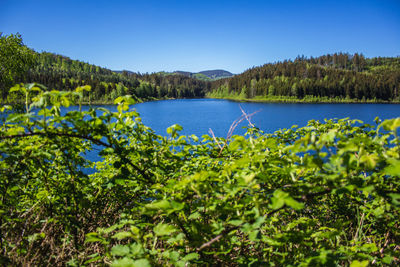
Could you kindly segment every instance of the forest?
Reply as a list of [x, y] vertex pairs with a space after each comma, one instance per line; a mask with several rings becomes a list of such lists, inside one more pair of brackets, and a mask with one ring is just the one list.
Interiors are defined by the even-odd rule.
[[361, 54], [334, 53], [315, 58], [297, 57], [294, 61], [286, 60], [282, 62], [272, 63], [250, 69], [241, 74], [234, 77], [213, 82], [212, 90], [207, 94], [211, 97], [235, 97], [243, 99], [257, 98], [262, 99], [272, 99], [277, 96], [290, 97], [296, 99], [303, 99], [309, 97], [341, 100], [346, 99], [366, 101], [367, 100], [400, 101], [400, 57], [390, 58], [386, 57], [366, 58]]
[[[195, 75], [180, 75], [176, 73], [170, 75], [164, 72], [144, 74], [127, 71], [114, 71], [77, 60], [73, 60], [65, 56], [47, 52], [37, 53], [25, 46], [20, 35], [1, 36], [0, 43], [2, 47], [0, 56], [1, 66], [0, 88], [2, 92], [2, 98], [6, 100], [8, 88], [17, 83], [28, 83], [37, 82], [44, 85], [49, 89], [71, 91], [78, 86], [91, 85], [92, 91], [85, 93], [85, 99], [89, 98], [93, 101], [110, 103], [118, 97], [128, 94], [143, 100], [169, 98], [198, 98], [205, 97], [228, 98], [241, 100], [310, 101], [353, 101], [400, 102], [400, 57], [384, 57], [366, 58], [361, 54], [338, 53], [308, 58], [300, 56], [293, 60], [271, 63], [249, 69], [241, 74], [232, 77], [210, 81], [195, 78]], [[7, 59], [13, 57], [15, 62], [11, 64]]]
[[124, 71], [119, 73], [103, 68], [55, 54], [44, 52], [36, 55], [36, 60], [34, 65], [27, 73], [16, 79], [20, 82], [37, 82], [45, 85], [49, 88], [56, 88], [59, 90], [71, 91], [78, 86], [85, 85], [90, 85], [92, 88], [91, 95], [92, 99], [108, 101], [127, 94], [133, 95], [141, 99], [183, 98], [203, 97], [205, 88], [207, 87], [205, 82], [181, 75], [173, 76], [163, 76], [155, 73], [151, 74], [143, 74]]
[[[205, 93], [211, 86], [209, 83], [182, 75], [170, 75], [166, 76], [155, 73], [149, 74], [142, 74], [125, 71], [117, 72], [77, 60], [72, 60], [68, 57], [46, 52], [38, 53], [24, 46], [21, 35], [0, 36], [0, 62], [2, 67], [0, 70], [0, 88], [2, 92], [2, 98], [6, 100], [8, 89], [13, 85], [17, 83], [25, 83], [36, 82], [44, 85], [50, 90], [72, 91], [79, 86], [88, 85], [92, 88], [91, 92], [85, 93], [85, 99], [89, 98], [93, 101], [108, 103], [112, 103], [115, 98], [128, 94], [142, 100], [169, 98], [186, 98], [203, 97]], [[10, 58], [15, 62], [11, 64]]]

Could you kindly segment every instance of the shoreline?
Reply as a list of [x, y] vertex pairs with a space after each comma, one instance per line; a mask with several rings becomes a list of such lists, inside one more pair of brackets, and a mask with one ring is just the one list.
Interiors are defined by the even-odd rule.
[[[189, 99], [220, 99], [232, 101], [237, 102], [260, 103], [287, 103], [294, 104], [292, 103], [305, 104], [400, 104], [400, 101], [371, 100], [365, 100], [365, 101], [354, 99], [338, 99], [332, 98], [328, 100], [324, 99], [312, 99], [282, 98], [265, 98], [267, 99], [259, 98], [253, 98], [251, 99], [247, 98], [229, 97], [207, 96], [202, 97], [190, 98], [164, 98], [156, 99], [158, 98], [148, 99], [140, 99], [134, 104], [156, 101], [168, 100]], [[82, 105], [115, 105], [113, 100], [95, 100], [93, 101], [82, 101]], [[0, 106], [8, 105], [12, 105], [12, 103], [8, 103], [0, 102]]]
[[400, 104], [400, 101], [396, 101], [374, 100], [365, 100], [365, 101], [353, 99], [335, 99], [333, 98], [329, 100], [321, 99], [320, 100], [316, 99], [306, 99], [286, 98], [256, 99], [258, 98], [252, 99], [246, 98], [228, 97], [206, 96], [203, 98], [210, 99], [223, 99], [238, 102], [261, 103], [283, 103], [316, 104]]

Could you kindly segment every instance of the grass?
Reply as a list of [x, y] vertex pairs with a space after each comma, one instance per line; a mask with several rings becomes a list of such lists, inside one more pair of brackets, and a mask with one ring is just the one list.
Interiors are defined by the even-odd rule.
[[218, 93], [210, 93], [205, 96], [208, 98], [226, 99], [243, 102], [254, 102], [277, 103], [396, 103], [396, 104], [400, 103], [400, 100], [393, 100], [389, 101], [376, 99], [355, 99], [339, 97], [333, 97], [335, 98], [327, 97], [322, 97], [312, 96], [308, 95], [303, 98], [299, 98], [292, 96], [256, 96], [252, 98], [247, 98], [242, 95], [236, 94], [222, 94]]

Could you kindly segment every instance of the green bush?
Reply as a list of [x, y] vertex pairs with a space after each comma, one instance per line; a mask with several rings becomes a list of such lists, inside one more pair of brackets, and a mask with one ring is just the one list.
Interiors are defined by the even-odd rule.
[[[11, 91], [25, 96], [25, 113], [10, 113], [0, 129], [1, 259], [2, 265], [76, 265], [148, 266], [227, 265], [281, 266], [392, 265], [399, 264], [400, 227], [400, 166], [398, 129], [400, 118], [385, 121], [375, 126], [348, 119], [319, 121], [310, 121], [306, 127], [284, 129], [268, 135], [256, 128], [249, 128], [245, 136], [234, 136], [229, 139], [180, 135], [181, 126], [174, 125], [167, 129], [168, 136], [155, 135], [154, 131], [142, 124], [138, 113], [129, 107], [133, 102], [129, 96], [117, 98], [118, 112], [99, 108], [86, 111], [71, 111], [61, 117], [60, 107], [78, 103], [83, 91], [91, 88], [79, 87], [75, 93], [43, 92], [38, 85], [15, 86]], [[91, 163], [84, 154], [97, 150], [104, 160]]]

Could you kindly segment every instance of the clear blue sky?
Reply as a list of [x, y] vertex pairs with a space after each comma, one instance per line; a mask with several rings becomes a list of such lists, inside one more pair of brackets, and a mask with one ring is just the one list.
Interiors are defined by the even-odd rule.
[[49, 51], [115, 70], [127, 69], [134, 71], [147, 72], [183, 70], [193, 72], [210, 69], [225, 69], [234, 73], [239, 73], [251, 67], [286, 59], [294, 59], [297, 55], [314, 56], [341, 51], [350, 53], [361, 52], [367, 57], [400, 55], [400, 0], [376, 0], [294, 1], [283, 0], [269, 1], [208, 1], [160, 1], [150, 0], [142, 1], [98, 0], [94, 1], [74, 0], [29, 1], [25, 0], [0, 0], [0, 31], [6, 34], [20, 32], [26, 44], [37, 51]]

